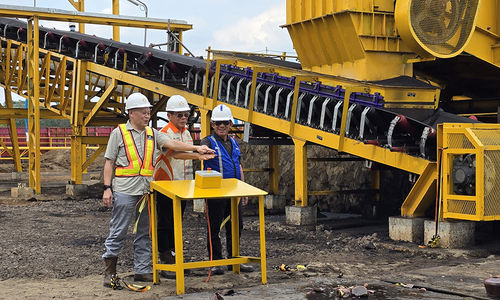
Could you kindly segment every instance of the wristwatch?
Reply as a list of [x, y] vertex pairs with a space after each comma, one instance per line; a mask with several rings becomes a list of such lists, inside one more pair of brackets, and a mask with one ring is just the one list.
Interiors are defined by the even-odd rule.
[[103, 189], [105, 192], [108, 188], [112, 190], [112, 186], [110, 185], [103, 185]]

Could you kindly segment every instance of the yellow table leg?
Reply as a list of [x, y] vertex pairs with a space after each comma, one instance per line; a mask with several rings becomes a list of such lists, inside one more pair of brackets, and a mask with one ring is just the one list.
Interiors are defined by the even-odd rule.
[[174, 226], [175, 248], [175, 254], [176, 276], [176, 283], [177, 295], [184, 294], [185, 292], [184, 285], [183, 248], [182, 222], [181, 202], [180, 198], [176, 197], [173, 199], [173, 210]]
[[151, 235], [152, 241], [152, 253], [153, 275], [153, 280], [154, 284], [158, 284], [159, 282], [159, 272], [157, 268], [158, 262], [158, 252], [157, 229], [157, 216], [156, 197], [156, 192], [154, 192], [150, 194], [151, 212], [150, 220], [151, 224], [152, 236]]
[[[232, 199], [231, 197], [231, 219], [232, 241], [232, 256], [237, 258], [240, 254], [239, 253], [239, 225], [238, 202], [238, 198], [233, 197]], [[235, 264], [234, 266], [233, 264], [233, 273], [237, 273], [238, 274], [240, 273], [240, 269], [239, 264]]]
[[260, 239], [260, 247], [261, 253], [260, 257], [261, 263], [261, 267], [262, 283], [265, 284], [267, 283], [267, 279], [266, 258], [265, 235], [265, 231], [264, 210], [264, 196], [259, 196], [259, 217]]

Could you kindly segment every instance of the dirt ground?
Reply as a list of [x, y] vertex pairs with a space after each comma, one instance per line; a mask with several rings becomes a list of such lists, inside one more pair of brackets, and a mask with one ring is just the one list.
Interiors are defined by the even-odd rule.
[[[321, 219], [316, 226], [300, 227], [286, 225], [284, 214], [266, 214], [266, 229], [268, 285], [261, 286], [259, 268], [256, 264], [256, 272], [213, 276], [206, 282], [208, 269], [196, 270], [186, 278], [186, 296], [175, 297], [175, 280], [165, 279], [146, 293], [138, 293], [125, 290], [116, 291], [102, 287], [103, 262], [102, 257], [111, 211], [100, 204], [101, 189], [99, 183], [89, 186], [90, 195], [83, 200], [66, 196], [64, 185], [51, 183], [66, 175], [61, 168], [43, 169], [43, 195], [27, 200], [10, 199], [10, 188], [18, 183], [10, 179], [12, 168], [4, 165], [0, 169], [0, 245], [0, 299], [140, 299], [214, 299], [216, 291], [225, 299], [335, 299], [333, 289], [340, 285], [346, 286], [365, 285], [373, 292], [368, 299], [464, 299], [463, 294], [478, 299], [488, 299], [482, 280], [500, 273], [500, 242], [496, 224], [490, 223], [478, 226], [476, 246], [466, 249], [442, 249], [420, 248], [415, 244], [389, 240], [387, 219], [368, 219], [353, 215], [334, 215]], [[206, 221], [203, 215], [194, 213], [189, 203], [183, 220], [185, 259], [191, 261], [206, 259]], [[246, 208], [241, 243], [241, 254], [259, 256], [259, 231], [255, 206]], [[132, 251], [132, 236], [131, 229], [117, 267], [119, 275], [127, 281], [132, 281], [133, 270]], [[284, 263], [293, 268], [303, 264], [306, 268], [302, 271], [280, 271], [273, 268]], [[413, 284], [414, 288], [398, 286], [390, 282]]]

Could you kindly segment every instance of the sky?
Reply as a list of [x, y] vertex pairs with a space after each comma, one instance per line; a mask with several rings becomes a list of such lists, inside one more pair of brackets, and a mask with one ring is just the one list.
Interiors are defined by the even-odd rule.
[[[206, 56], [206, 49], [209, 45], [213, 49], [255, 52], [264, 52], [280, 54], [284, 51], [295, 55], [287, 30], [278, 26], [285, 24], [285, 0], [258, 0], [246, 1], [224, 0], [190, 0], [186, 1], [160, 0], [142, 0], [148, 6], [148, 17], [167, 19], [183, 20], [193, 25], [193, 29], [184, 33], [184, 42], [188, 49], [197, 56]], [[0, 0], [0, 4], [12, 5], [33, 6], [35, 2], [37, 7], [55, 8], [73, 11], [75, 10], [68, 0], [23, 0], [11, 1]], [[112, 0], [85, 0], [85, 11], [112, 14]], [[144, 29], [122, 28], [120, 33], [122, 42], [129, 42], [142, 45], [144, 37]], [[120, 0], [120, 15], [145, 17], [145, 11], [126, 0]], [[111, 26], [86, 25], [86, 33], [108, 38], [112, 38], [112, 30]], [[159, 30], [148, 30], [147, 37], [147, 44], [154, 43], [162, 43], [166, 41], [166, 32]], [[40, 23], [44, 26], [67, 30], [69, 23], [45, 21]]]
[[[183, 20], [192, 25], [194, 29], [184, 32], [183, 42], [194, 55], [206, 57], [206, 50], [209, 45], [212, 49], [279, 54], [286, 52], [291, 55], [296, 55], [286, 29], [279, 27], [285, 24], [286, 19], [285, 0], [258, 0], [246, 1], [224, 0], [190, 0], [186, 1], [160, 0], [142, 0], [148, 6], [148, 17], [164, 19]], [[0, 0], [0, 4], [8, 5], [33, 6], [74, 11], [74, 7], [66, 0], [7, 0]], [[129, 42], [133, 44], [143, 45], [144, 39], [144, 29], [122, 27], [120, 31], [120, 38], [122, 42]], [[85, 12], [112, 14], [112, 0], [85, 0]], [[120, 15], [138, 17], [144, 17], [146, 13], [143, 9], [125, 0], [120, 0]], [[88, 24], [85, 29], [85, 33], [108, 38], [112, 38], [112, 27]], [[166, 42], [166, 31], [147, 29], [147, 46], [151, 43], [159, 44]], [[48, 27], [54, 27], [67, 31], [70, 25], [66, 22], [40, 21], [41, 25]], [[3, 91], [0, 95], [0, 103], [4, 104]], [[14, 94], [14, 100], [23, 99]]]

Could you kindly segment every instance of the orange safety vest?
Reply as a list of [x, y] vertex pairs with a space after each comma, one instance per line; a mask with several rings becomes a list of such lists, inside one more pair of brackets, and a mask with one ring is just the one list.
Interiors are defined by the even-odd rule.
[[115, 172], [115, 176], [121, 177], [144, 176], [153, 176], [154, 171], [153, 158], [155, 146], [154, 143], [154, 134], [152, 129], [148, 126], [145, 128], [146, 132], [145, 140], [144, 159], [141, 159], [138, 153], [134, 140], [130, 131], [126, 129], [126, 124], [117, 125], [121, 131], [129, 164], [127, 167], [116, 167]]
[[[176, 160], [171, 157], [173, 151], [169, 149], [166, 153], [159, 155], [156, 161], [155, 166], [154, 180], [164, 180], [187, 179], [186, 168], [188, 164], [192, 170], [192, 163], [188, 160]], [[185, 127], [182, 131], [178, 129], [170, 122], [160, 131], [164, 133], [170, 138], [175, 140], [179, 138], [181, 142], [193, 145], [192, 137]], [[182, 168], [180, 163], [182, 161]]]

